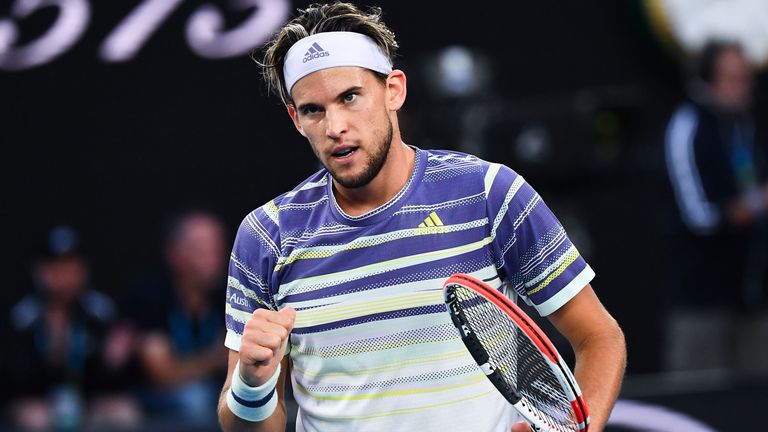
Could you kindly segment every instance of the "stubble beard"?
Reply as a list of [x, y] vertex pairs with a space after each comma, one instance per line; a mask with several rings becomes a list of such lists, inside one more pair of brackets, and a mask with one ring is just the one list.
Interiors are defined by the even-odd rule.
[[337, 183], [342, 186], [349, 189], [354, 189], [363, 187], [367, 185], [378, 175], [386, 161], [391, 147], [393, 135], [393, 125], [389, 120], [387, 132], [374, 148], [374, 152], [367, 159], [365, 168], [362, 173], [355, 176], [351, 176], [343, 177], [326, 166], [326, 168]]

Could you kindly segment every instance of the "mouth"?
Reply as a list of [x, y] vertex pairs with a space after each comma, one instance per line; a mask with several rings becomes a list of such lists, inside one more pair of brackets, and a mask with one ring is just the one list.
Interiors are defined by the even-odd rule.
[[341, 159], [349, 157], [357, 150], [357, 147], [348, 147], [344, 146], [346, 147], [341, 147], [335, 150], [331, 155], [334, 158]]

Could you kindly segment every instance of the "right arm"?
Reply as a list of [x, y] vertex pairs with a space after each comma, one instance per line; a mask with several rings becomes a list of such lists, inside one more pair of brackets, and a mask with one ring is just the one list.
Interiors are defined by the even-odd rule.
[[287, 358], [283, 358], [281, 374], [277, 384], [278, 405], [273, 414], [261, 423], [254, 423], [241, 419], [233, 414], [228, 408], [226, 402], [226, 395], [229, 390], [231, 383], [231, 379], [234, 368], [238, 360], [239, 353], [236, 351], [230, 351], [229, 360], [229, 370], [228, 375], [222, 390], [218, 405], [218, 412], [220, 424], [223, 431], [277, 431], [281, 432], [285, 431], [287, 419], [287, 413], [284, 400], [284, 394], [285, 380], [290, 366]]
[[[220, 396], [218, 407], [219, 421], [223, 431], [285, 432], [287, 418], [284, 400], [285, 379], [290, 369], [290, 362], [284, 354], [295, 318], [295, 311], [289, 307], [278, 312], [262, 309], [256, 310], [251, 318], [245, 326], [241, 342], [240, 352], [231, 350], [229, 356], [227, 377]], [[257, 387], [268, 381], [276, 371], [278, 363], [282, 365], [276, 388], [278, 401], [277, 407], [270, 416], [259, 422], [251, 422], [238, 417], [230, 409], [227, 403], [227, 395], [231, 388], [233, 374], [238, 373], [244, 382], [251, 387]], [[241, 368], [235, 371], [239, 360]]]

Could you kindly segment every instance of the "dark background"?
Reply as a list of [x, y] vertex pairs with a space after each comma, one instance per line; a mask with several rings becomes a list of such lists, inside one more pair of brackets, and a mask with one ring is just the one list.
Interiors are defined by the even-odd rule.
[[[362, 3], [381, 5], [401, 45], [398, 65], [409, 77], [409, 96], [401, 115], [404, 141], [420, 147], [464, 150], [514, 167], [537, 189], [560, 218], [597, 273], [592, 286], [625, 330], [629, 346], [628, 376], [640, 376], [658, 371], [659, 324], [658, 305], [663, 299], [663, 224], [670, 204], [661, 150], [664, 124], [683, 92], [677, 51], [658, 42], [650, 28], [640, 1], [593, 0], [579, 3], [549, 0], [536, 2], [466, 2], [441, 6], [431, 2], [382, 1]], [[160, 234], [165, 216], [186, 207], [206, 207], [220, 214], [233, 232], [244, 215], [276, 195], [292, 188], [317, 168], [315, 160], [304, 139], [295, 131], [278, 98], [267, 96], [254, 62], [246, 54], [224, 59], [205, 59], [191, 51], [184, 37], [187, 20], [201, 2], [184, 1], [130, 62], [109, 64], [98, 57], [100, 43], [140, 1], [107, 2], [91, 0], [91, 22], [82, 37], [67, 52], [44, 65], [20, 71], [0, 71], [0, 261], [2, 268], [0, 303], [4, 312], [24, 293], [35, 243], [55, 224], [70, 223], [80, 230], [93, 265], [95, 286], [120, 298], [130, 296], [129, 287], [139, 272], [160, 262]], [[486, 57], [491, 77], [486, 90], [468, 99], [434, 94], [429, 62], [440, 48], [460, 44]], [[546, 132], [551, 147], [541, 161], [522, 158], [515, 147], [522, 133], [533, 127]], [[54, 8], [46, 8], [18, 23], [22, 43], [35, 39], [58, 17]], [[765, 122], [766, 73], [758, 75], [757, 122]], [[236, 27], [249, 13], [234, 13], [230, 1], [209, 1], [227, 11], [227, 27]], [[13, 0], [0, 0], [0, 18], [8, 16]], [[291, 11], [308, 3], [290, 2]]]

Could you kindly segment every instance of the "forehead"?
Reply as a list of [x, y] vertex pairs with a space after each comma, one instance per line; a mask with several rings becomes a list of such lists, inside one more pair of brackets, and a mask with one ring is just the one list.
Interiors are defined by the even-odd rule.
[[364, 68], [352, 66], [346, 66], [344, 67], [334, 67], [320, 70], [312, 73], [304, 77], [297, 81], [292, 90], [292, 98], [297, 105], [311, 101], [336, 98], [343, 92], [353, 87], [366, 88], [370, 88], [380, 83], [373, 72]]

